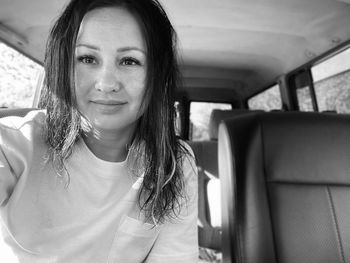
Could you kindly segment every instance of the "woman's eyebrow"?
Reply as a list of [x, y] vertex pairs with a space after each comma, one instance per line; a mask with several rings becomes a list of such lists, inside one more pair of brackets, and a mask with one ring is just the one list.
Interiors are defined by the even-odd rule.
[[99, 50], [101, 49], [99, 48], [96, 46], [95, 46], [88, 44], [78, 44], [77, 43], [76, 48], [79, 47], [86, 47], [90, 49]]
[[[138, 47], [134, 46], [125, 46], [127, 47], [122, 47], [117, 49], [117, 52], [121, 52], [134, 51], [138, 51], [144, 54], [145, 56], [146, 54], [146, 52], [142, 49]], [[86, 47], [90, 49], [96, 50], [100, 50], [100, 48], [96, 46], [88, 44], [78, 44], [77, 43], [76, 48], [79, 47]]]
[[134, 51], [138, 51], [146, 55], [146, 52], [142, 49], [138, 47], [134, 46], [125, 46], [127, 47], [123, 47], [116, 50], [119, 52]]

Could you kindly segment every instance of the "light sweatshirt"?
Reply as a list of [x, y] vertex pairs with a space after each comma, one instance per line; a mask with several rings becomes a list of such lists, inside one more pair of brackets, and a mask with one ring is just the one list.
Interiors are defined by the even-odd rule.
[[[182, 204], [180, 216], [157, 226], [144, 222], [138, 203], [138, 191], [144, 178], [134, 176], [128, 167], [127, 162], [107, 162], [96, 157], [81, 139], [76, 143], [72, 154], [65, 163], [70, 177], [69, 184], [61, 180], [50, 163], [45, 162], [48, 148], [42, 136], [45, 118], [45, 111], [33, 111], [24, 117], [7, 117], [0, 120], [0, 210], [3, 229], [3, 237], [21, 263], [67, 263], [71, 262], [84, 263], [107, 263], [174, 262], [192, 263], [198, 261], [197, 233], [197, 174], [193, 158], [188, 155], [184, 157], [183, 170], [187, 198]], [[1, 257], [0, 251], [0, 262], [5, 262]]]

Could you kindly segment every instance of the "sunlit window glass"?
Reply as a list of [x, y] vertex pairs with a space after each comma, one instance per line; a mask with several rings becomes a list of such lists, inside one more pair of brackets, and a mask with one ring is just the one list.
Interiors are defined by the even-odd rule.
[[270, 88], [256, 95], [248, 100], [248, 105], [249, 109], [256, 110], [265, 110], [263, 111], [279, 110], [282, 108], [282, 104], [280, 90], [278, 83]]
[[232, 109], [231, 104], [225, 103], [219, 103], [197, 102], [191, 102], [190, 107], [190, 139], [196, 141], [209, 140], [209, 122], [211, 113], [215, 109], [228, 110]]
[[0, 42], [0, 108], [8, 108], [33, 107], [33, 100], [38, 80], [43, 71], [43, 67], [30, 59], [21, 54], [12, 48]]
[[350, 49], [348, 49], [320, 63], [312, 67], [312, 73], [314, 82], [315, 92], [319, 109], [319, 111], [333, 111], [339, 113], [350, 113]]

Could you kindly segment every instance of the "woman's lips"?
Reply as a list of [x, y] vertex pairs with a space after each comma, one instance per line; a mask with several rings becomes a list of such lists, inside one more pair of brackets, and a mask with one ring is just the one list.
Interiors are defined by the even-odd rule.
[[97, 100], [93, 100], [92, 103], [104, 105], [123, 105], [127, 103], [128, 102], [116, 100], [109, 100], [99, 99]]
[[123, 108], [123, 106], [127, 104], [127, 102], [125, 101], [114, 100], [110, 100], [98, 99], [99, 100], [94, 100], [90, 102], [96, 107], [98, 111], [104, 114], [112, 114], [117, 112]]

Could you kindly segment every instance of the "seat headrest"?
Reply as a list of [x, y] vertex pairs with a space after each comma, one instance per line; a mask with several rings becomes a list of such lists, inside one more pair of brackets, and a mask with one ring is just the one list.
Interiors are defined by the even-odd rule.
[[224, 110], [214, 109], [211, 114], [209, 124], [209, 134], [210, 140], [217, 140], [218, 138], [218, 128], [221, 121], [227, 119], [240, 115], [249, 113], [254, 112], [264, 112], [261, 110], [256, 110], [240, 109]]
[[[350, 166], [349, 162], [350, 150], [350, 119], [348, 115], [307, 112], [297, 112], [279, 113], [256, 114], [245, 115], [240, 118], [226, 119], [224, 123], [229, 129], [230, 138], [235, 141], [234, 150], [239, 154], [240, 158], [247, 158], [240, 153], [245, 150], [245, 154], [257, 152], [257, 149], [263, 149], [263, 164], [265, 176], [269, 182], [275, 182], [282, 183], [350, 185]], [[257, 163], [255, 159], [253, 164], [247, 166], [253, 167]]]

